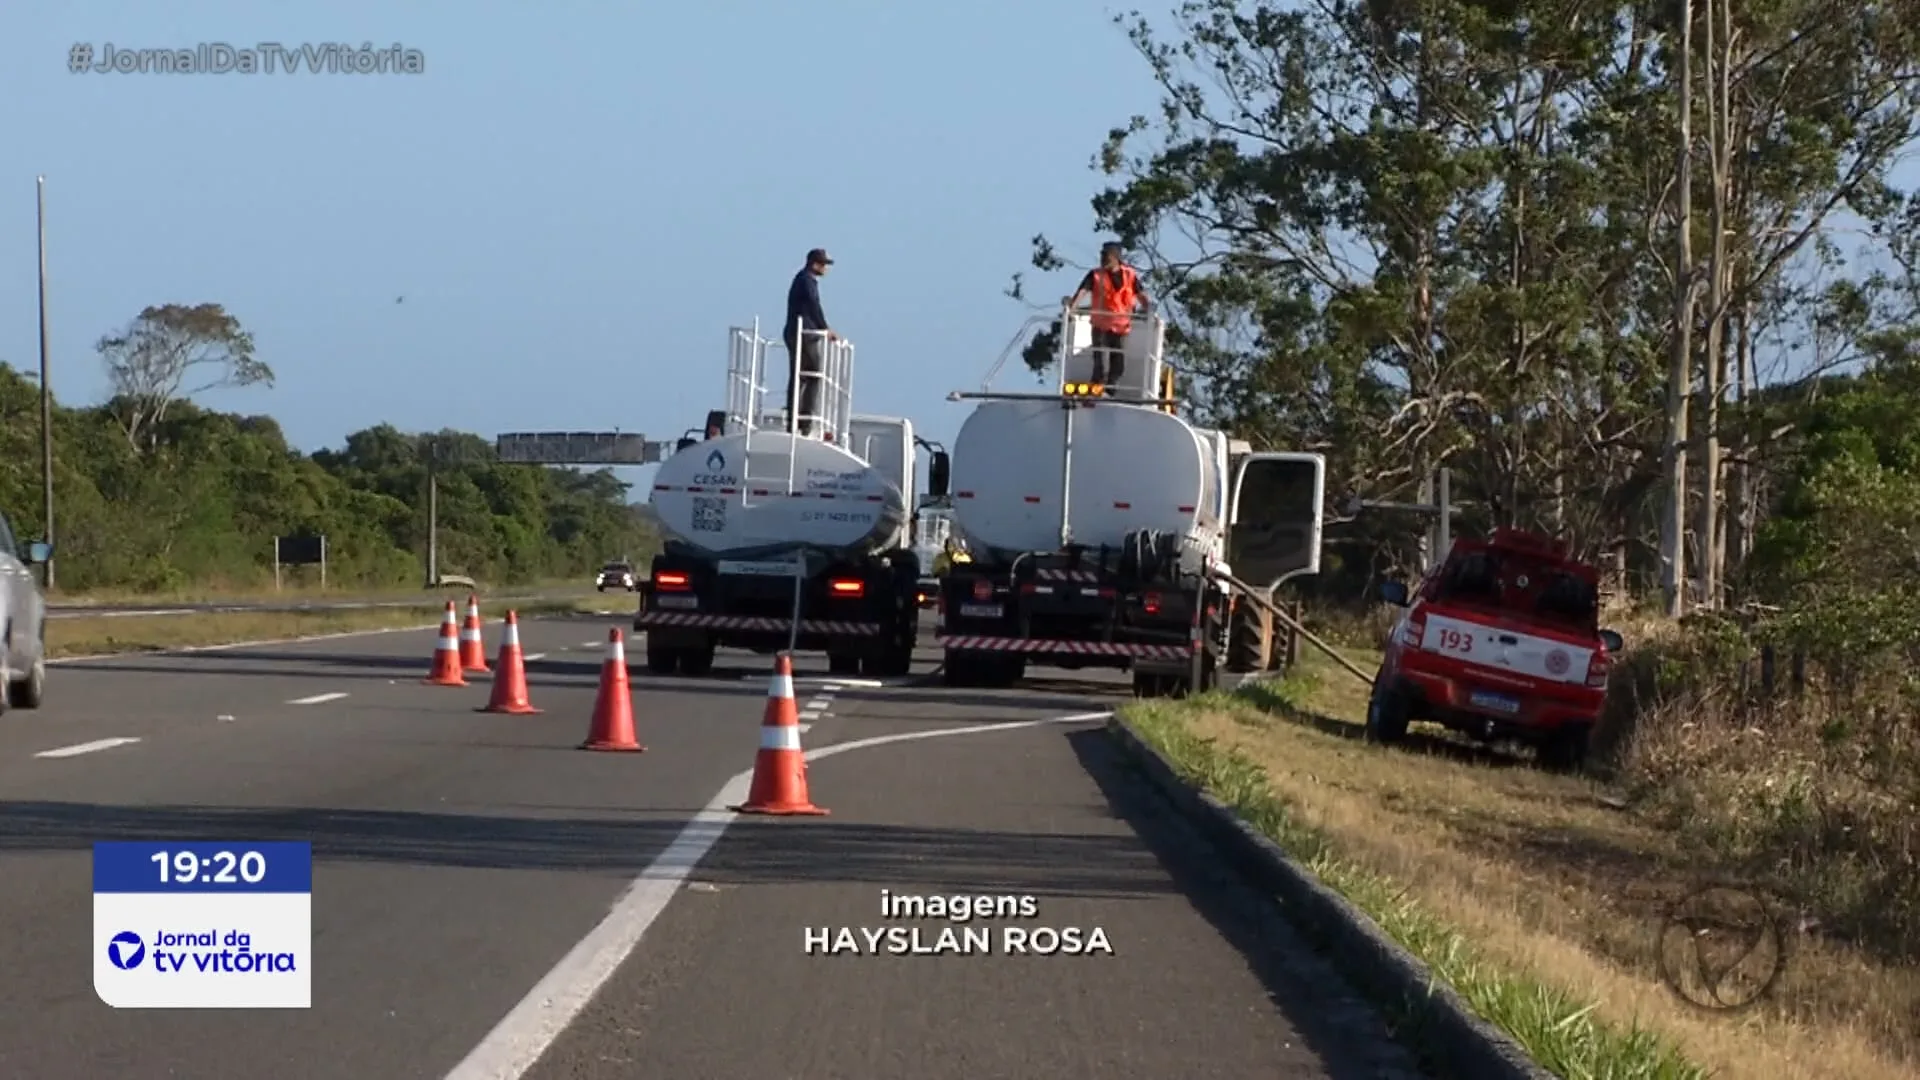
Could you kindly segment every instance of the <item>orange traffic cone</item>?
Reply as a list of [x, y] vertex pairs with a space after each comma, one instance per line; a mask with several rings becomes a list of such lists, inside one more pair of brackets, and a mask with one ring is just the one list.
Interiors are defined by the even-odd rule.
[[465, 672], [484, 673], [489, 672], [484, 650], [484, 642], [477, 599], [474, 595], [469, 594], [467, 613], [459, 634], [460, 642], [459, 646], [461, 667]]
[[785, 652], [778, 654], [770, 684], [758, 751], [748, 799], [744, 804], [729, 808], [737, 812], [776, 815], [826, 815], [830, 811], [811, 805], [805, 776], [806, 768], [801, 746], [797, 706], [793, 686], [791, 656]]
[[430, 685], [453, 686], [467, 686], [462, 674], [455, 607], [453, 601], [448, 601], [440, 630], [429, 677], [423, 681]]
[[543, 712], [530, 704], [526, 681], [523, 656], [518, 633], [517, 614], [510, 609], [506, 614], [502, 639], [497, 661], [497, 675], [493, 682], [489, 703], [478, 711], [522, 715], [537, 714]]
[[616, 627], [610, 630], [608, 646], [588, 737], [581, 748], [590, 750], [643, 752], [645, 748], [637, 742], [622, 631]]

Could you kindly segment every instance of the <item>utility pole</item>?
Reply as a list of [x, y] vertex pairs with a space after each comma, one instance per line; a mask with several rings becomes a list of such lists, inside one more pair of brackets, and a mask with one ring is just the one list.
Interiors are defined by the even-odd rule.
[[438, 436], [429, 435], [427, 441], [428, 517], [427, 587], [431, 589], [437, 586], [439, 579], [437, 568], [437, 480]]
[[[40, 422], [43, 492], [43, 539], [50, 547], [54, 542], [54, 476], [52, 422], [52, 403], [50, 383], [50, 351], [48, 329], [47, 262], [45, 206], [45, 180], [44, 175], [36, 177], [38, 252], [39, 380], [40, 386]], [[43, 566], [43, 587], [50, 592], [55, 586], [54, 560], [50, 554]]]

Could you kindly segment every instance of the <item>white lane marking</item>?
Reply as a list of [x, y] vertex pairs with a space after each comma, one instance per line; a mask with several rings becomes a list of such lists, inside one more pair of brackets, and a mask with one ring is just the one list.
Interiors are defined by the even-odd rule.
[[285, 703], [291, 705], [316, 705], [345, 698], [350, 695], [346, 692], [332, 692], [291, 700]]
[[[725, 808], [745, 801], [753, 773], [751, 769], [734, 776], [634, 881], [605, 918], [554, 967], [447, 1076], [444, 1080], [520, 1080], [564, 1031], [630, 954], [688, 877], [738, 816]], [[803, 757], [810, 762], [857, 750], [907, 741], [1108, 719], [1112, 711], [1058, 717], [907, 732], [836, 744], [806, 752]]]
[[59, 748], [36, 753], [34, 757], [53, 759], [72, 757], [140, 742], [138, 737], [113, 737]]
[[134, 653], [112, 653], [48, 659], [49, 665], [74, 664], [95, 661], [192, 654], [230, 650], [261, 646], [330, 641], [349, 638], [436, 629], [440, 624], [436, 622], [411, 626], [331, 633], [274, 639], [266, 639], [201, 646], [154, 650], [144, 650]]
[[827, 695], [823, 695], [811, 699], [806, 703], [805, 708], [810, 709], [823, 709], [831, 705], [831, 696]]
[[606, 645], [605, 641], [588, 641], [577, 647], [583, 649], [589, 649], [602, 648]]
[[797, 725], [798, 731], [802, 734], [808, 733], [813, 725], [809, 722], [802, 722]]
[[547, 655], [546, 653], [534, 653], [532, 654], [527, 654], [523, 656], [523, 662], [527, 662], [536, 661], [544, 659]]

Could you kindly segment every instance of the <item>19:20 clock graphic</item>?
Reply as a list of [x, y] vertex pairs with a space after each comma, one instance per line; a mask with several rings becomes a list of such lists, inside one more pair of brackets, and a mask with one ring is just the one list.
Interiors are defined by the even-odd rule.
[[306, 1008], [311, 1006], [311, 845], [303, 842], [183, 843], [111, 842], [94, 845], [94, 985], [99, 998], [115, 1008]]

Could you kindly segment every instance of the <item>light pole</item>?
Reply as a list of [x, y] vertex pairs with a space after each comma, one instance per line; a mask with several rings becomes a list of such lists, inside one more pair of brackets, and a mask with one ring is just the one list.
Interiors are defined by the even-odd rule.
[[[40, 387], [40, 413], [43, 496], [43, 540], [51, 547], [54, 541], [54, 481], [52, 425], [52, 406], [49, 369], [50, 355], [48, 331], [46, 229], [45, 218], [45, 180], [44, 175], [36, 177], [38, 250], [39, 379]], [[43, 587], [51, 592], [55, 584], [54, 561], [50, 554], [43, 566]]]

